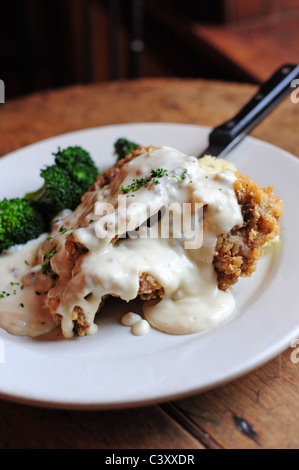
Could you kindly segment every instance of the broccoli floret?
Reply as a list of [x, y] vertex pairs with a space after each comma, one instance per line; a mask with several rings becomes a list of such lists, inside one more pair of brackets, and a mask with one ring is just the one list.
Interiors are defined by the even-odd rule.
[[51, 219], [59, 212], [64, 209], [68, 209], [73, 210], [80, 204], [82, 195], [85, 191], [71, 178], [68, 171], [55, 165], [53, 165], [41, 170], [40, 174], [44, 181], [44, 185], [38, 191], [31, 193], [27, 193], [25, 197], [28, 200], [34, 201], [40, 208], [47, 218]]
[[5, 197], [0, 203], [0, 252], [18, 244], [24, 244], [31, 240], [36, 238], [46, 231], [46, 225], [42, 215], [30, 202], [22, 198], [6, 199]]
[[139, 148], [140, 145], [134, 142], [130, 141], [125, 138], [120, 138], [115, 142], [114, 147], [114, 153], [117, 157], [117, 161], [118, 161], [124, 158], [138, 148]]
[[93, 184], [95, 180], [98, 175], [98, 170], [89, 153], [85, 150], [77, 146], [69, 147], [63, 150], [62, 151], [59, 147], [57, 153], [52, 153], [55, 157], [55, 162], [57, 166], [66, 170], [74, 181], [81, 187], [83, 192], [86, 192], [89, 187]]
[[38, 204], [47, 217], [50, 219], [63, 209], [67, 209], [74, 210], [80, 203], [83, 195], [94, 182], [98, 175], [98, 171], [89, 153], [84, 150], [80, 147], [68, 147], [62, 151], [59, 147], [57, 153], [54, 153], [56, 163], [41, 170], [40, 175], [44, 180], [44, 185], [36, 192], [26, 194], [25, 198]]

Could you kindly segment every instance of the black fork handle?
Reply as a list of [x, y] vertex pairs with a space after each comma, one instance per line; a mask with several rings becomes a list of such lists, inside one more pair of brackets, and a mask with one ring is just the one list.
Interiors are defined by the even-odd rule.
[[214, 129], [209, 136], [210, 145], [217, 144], [228, 145], [234, 141], [239, 141], [246, 135], [274, 109], [286, 96], [290, 91], [293, 80], [299, 77], [299, 65], [287, 64], [281, 67], [273, 74], [269, 80], [262, 84], [259, 90], [247, 104], [232, 118]]

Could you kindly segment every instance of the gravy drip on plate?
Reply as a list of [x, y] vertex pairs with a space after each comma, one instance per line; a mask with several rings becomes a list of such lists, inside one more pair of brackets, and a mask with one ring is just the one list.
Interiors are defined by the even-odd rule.
[[47, 290], [47, 284], [39, 285], [39, 290], [30, 285], [24, 284], [23, 279], [30, 271], [36, 257], [38, 248], [47, 236], [43, 235], [37, 239], [24, 244], [12, 248], [0, 256], [0, 326], [11, 334], [32, 337], [43, 335], [51, 331], [57, 326], [50, 315], [45, 305], [45, 290]]

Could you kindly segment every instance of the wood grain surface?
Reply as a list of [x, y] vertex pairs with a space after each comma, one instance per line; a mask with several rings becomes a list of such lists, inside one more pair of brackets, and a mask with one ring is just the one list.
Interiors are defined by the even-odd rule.
[[[84, 411], [46, 409], [0, 400], [0, 448], [7, 449], [204, 449], [299, 448], [299, 365], [290, 361], [293, 349], [289, 349], [262, 367], [244, 376], [210, 391], [169, 403], [126, 410]], [[214, 126], [231, 117], [250, 97], [255, 91], [254, 86], [231, 83], [209, 82], [197, 80], [158, 79], [150, 80], [144, 79], [139, 81], [96, 84], [45, 92], [25, 97], [0, 105], [0, 155], [51, 136], [88, 127], [127, 122], [177, 122]], [[279, 146], [299, 156], [299, 105], [287, 99], [251, 134]]]
[[278, 18], [266, 21], [262, 19], [247, 23], [232, 25], [226, 27], [204, 26], [197, 24], [193, 25], [193, 29], [194, 35], [199, 37], [217, 51], [221, 55], [229, 60], [250, 76], [257, 82], [261, 82], [269, 79], [269, 70], [273, 70], [277, 69], [284, 63], [297, 63], [299, 48], [299, 44], [297, 38], [297, 33], [299, 24], [298, 13], [282, 19]]

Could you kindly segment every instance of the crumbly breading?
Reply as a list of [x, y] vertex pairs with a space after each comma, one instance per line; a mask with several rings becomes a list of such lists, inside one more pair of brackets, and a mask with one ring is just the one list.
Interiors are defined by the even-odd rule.
[[264, 245], [279, 235], [280, 231], [280, 221], [283, 211], [283, 201], [273, 194], [273, 187], [270, 186], [263, 189], [257, 183], [252, 181], [246, 176], [236, 171], [237, 178], [234, 185], [235, 193], [242, 212], [244, 222], [243, 226], [234, 228], [227, 234], [222, 235], [218, 237], [214, 261], [214, 265], [217, 275], [219, 289], [225, 290], [237, 282], [239, 277], [249, 277], [256, 269], [258, 259], [264, 254]]
[[138, 296], [143, 300], [149, 300], [159, 298], [163, 298], [164, 294], [164, 288], [150, 275], [146, 273], [141, 273], [139, 276], [139, 287]]

